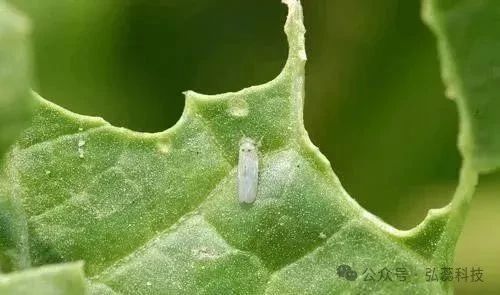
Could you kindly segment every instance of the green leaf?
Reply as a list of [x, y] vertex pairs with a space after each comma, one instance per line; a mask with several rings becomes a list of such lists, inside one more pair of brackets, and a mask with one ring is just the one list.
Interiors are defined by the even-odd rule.
[[10, 184], [4, 175], [0, 179], [0, 273], [28, 268], [31, 264], [29, 255], [28, 234], [28, 230], [26, 216], [22, 207], [21, 200], [14, 197], [19, 187]]
[[442, 234], [448, 239], [438, 252], [448, 251], [448, 261], [452, 261], [452, 250], [461, 232], [475, 186], [477, 182], [478, 173], [487, 173], [500, 168], [500, 98], [500, 6], [498, 1], [490, 0], [481, 1], [467, 0], [423, 0], [423, 19], [437, 36], [443, 79], [447, 88], [446, 92], [449, 98], [456, 100], [460, 119], [459, 147], [464, 160], [460, 182], [455, 196], [451, 203], [445, 210], [448, 215], [449, 228]]
[[500, 33], [500, 6], [498, 1], [494, 0], [477, 1], [473, 0], [424, 0], [424, 19], [437, 36], [442, 66], [442, 73], [447, 89], [447, 93], [450, 98], [456, 99], [460, 115], [461, 131], [459, 142], [460, 149], [465, 159], [471, 162], [472, 167], [481, 172], [487, 172], [500, 167]]
[[[5, 152], [16, 139], [21, 131], [26, 127], [32, 111], [34, 101], [30, 92], [30, 64], [28, 40], [29, 26], [27, 20], [6, 4], [0, 0], [0, 163], [2, 162]], [[7, 196], [16, 189], [14, 185], [8, 185], [6, 175], [0, 174], [0, 272], [24, 268], [29, 265], [29, 260], [27, 246], [27, 227], [20, 201]]]
[[[93, 294], [272, 294], [393, 293], [434, 294], [448, 293], [451, 289], [449, 282], [425, 282], [426, 267], [451, 265], [454, 248], [477, 177], [474, 169], [464, 165], [461, 184], [451, 204], [439, 210], [432, 210], [422, 224], [409, 231], [396, 230], [363, 209], [345, 192], [326, 159], [310, 141], [303, 125], [304, 69], [306, 58], [301, 4], [296, 0], [287, 0], [289, 15], [285, 26], [290, 48], [288, 60], [281, 74], [269, 83], [222, 95], [203, 95], [188, 90], [184, 114], [176, 125], [163, 133], [145, 134], [111, 126], [102, 119], [76, 115], [38, 97], [37, 111], [30, 128], [24, 132], [5, 164], [7, 179], [5, 194], [10, 204], [22, 204], [22, 210], [12, 215], [26, 215], [29, 235], [29, 258], [21, 257], [36, 265], [83, 260]], [[240, 139], [244, 136], [260, 141], [258, 199], [251, 205], [240, 205], [237, 194], [237, 165]], [[386, 269], [393, 273], [404, 268], [409, 274], [406, 282], [392, 281], [365, 282], [366, 270], [382, 271]], [[337, 267], [345, 263], [358, 273], [358, 280], [350, 281], [337, 275]]]
[[86, 289], [86, 283], [84, 278], [82, 262], [60, 265], [52, 265], [9, 274], [10, 275], [0, 275], [0, 294], [5, 295], [80, 295], [87, 294]]
[[28, 40], [29, 26], [25, 18], [15, 11], [1, 0], [0, 3], [0, 158], [15, 140], [19, 134], [26, 125], [32, 110], [32, 98], [30, 92], [31, 75]]

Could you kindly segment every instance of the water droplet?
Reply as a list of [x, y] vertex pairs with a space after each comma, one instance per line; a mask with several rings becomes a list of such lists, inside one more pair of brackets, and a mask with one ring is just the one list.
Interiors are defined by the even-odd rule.
[[147, 286], [151, 286], [153, 284], [149, 281], [147, 281], [146, 284]]
[[81, 147], [79, 147], [78, 152], [79, 158], [83, 159], [85, 157], [84, 154], [84, 149]]
[[78, 147], [78, 152], [79, 158], [83, 159], [84, 157], [84, 147], [86, 143], [86, 141], [82, 138], [81, 137], [78, 141], [77, 145]]
[[237, 117], [245, 117], [249, 114], [249, 109], [248, 104], [245, 99], [239, 98], [235, 98], [237, 99], [232, 99], [228, 102], [229, 106], [228, 110], [231, 115]]

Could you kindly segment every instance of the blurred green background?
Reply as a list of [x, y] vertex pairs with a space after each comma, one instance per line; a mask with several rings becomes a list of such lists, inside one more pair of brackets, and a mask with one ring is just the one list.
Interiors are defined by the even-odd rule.
[[[305, 115], [305, 124], [313, 141], [330, 160], [335, 171], [350, 194], [363, 206], [397, 228], [408, 230], [423, 219], [428, 209], [445, 205], [451, 198], [457, 181], [460, 159], [456, 146], [457, 118], [455, 103], [445, 98], [434, 37], [420, 20], [420, 1], [413, 0], [303, 0], [307, 33], [308, 56]], [[278, 0], [235, 1], [231, 0], [110, 0], [103, 1], [62, 0], [10, 0], [31, 18], [33, 24], [36, 88], [44, 97], [77, 113], [102, 117], [113, 124], [138, 131], [155, 132], [164, 130], [173, 125], [181, 115], [184, 103], [182, 91], [189, 90], [210, 94], [235, 91], [248, 86], [267, 82], [278, 74], [285, 62], [288, 49], [283, 31], [286, 9]], [[458, 249], [457, 266], [480, 266], [485, 269], [486, 283], [457, 285], [457, 294], [482, 294], [500, 292], [500, 263], [494, 263], [500, 250], [500, 237], [490, 235], [490, 225], [500, 222], [499, 207], [500, 175], [484, 178], [476, 198]]]

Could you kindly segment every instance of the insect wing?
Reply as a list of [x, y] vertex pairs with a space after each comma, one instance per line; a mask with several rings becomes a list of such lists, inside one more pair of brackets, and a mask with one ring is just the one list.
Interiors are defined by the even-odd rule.
[[238, 169], [238, 181], [239, 201], [243, 203], [253, 203], [255, 200], [257, 195], [258, 179], [258, 153], [257, 148], [253, 145], [249, 143], [245, 143], [240, 146]]

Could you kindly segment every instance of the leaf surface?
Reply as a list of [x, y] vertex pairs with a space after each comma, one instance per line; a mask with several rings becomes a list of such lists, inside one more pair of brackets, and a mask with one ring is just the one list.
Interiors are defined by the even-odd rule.
[[31, 75], [28, 40], [29, 34], [29, 26], [27, 20], [1, 0], [0, 3], [0, 155], [2, 156], [7, 149], [15, 140], [24, 127], [26, 126], [31, 114], [32, 106], [32, 98], [30, 94]]
[[[23, 128], [27, 127], [34, 106], [30, 90], [30, 64], [28, 40], [29, 28], [27, 20], [3, 1], [0, 0], [0, 165], [3, 161], [4, 154], [14, 142]], [[5, 174], [0, 172], [0, 272], [25, 268], [30, 264], [27, 254], [27, 227], [20, 201], [9, 197], [15, 186], [7, 184], [8, 180]]]
[[456, 99], [460, 116], [461, 133], [459, 139], [459, 146], [464, 157], [478, 172], [488, 172], [500, 167], [500, 18], [500, 2], [493, 0], [478, 1], [472, 0], [424, 0], [423, 18], [437, 36], [442, 66], [442, 75], [447, 88], [447, 93], [450, 98]]
[[5, 295], [83, 295], [87, 294], [87, 289], [83, 271], [82, 263], [69, 263], [67, 264], [45, 266], [24, 271], [12, 273], [7, 275], [0, 275], [0, 294]]

